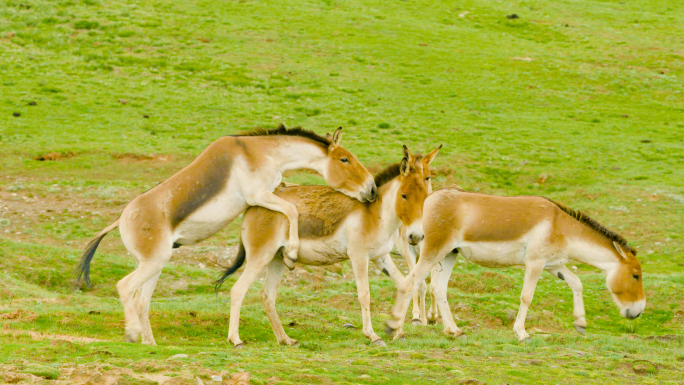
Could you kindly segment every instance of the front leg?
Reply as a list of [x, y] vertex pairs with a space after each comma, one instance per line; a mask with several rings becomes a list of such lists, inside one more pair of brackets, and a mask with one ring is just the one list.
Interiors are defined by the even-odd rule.
[[525, 331], [525, 321], [527, 314], [527, 312], [533, 298], [537, 282], [544, 268], [545, 260], [534, 260], [530, 261], [528, 256], [528, 261], [525, 266], [525, 273], [523, 286], [521, 296], [521, 302], [514, 326], [514, 331], [520, 342], [524, 342], [525, 340], [530, 338], [529, 334]]
[[453, 318], [447, 299], [447, 292], [449, 279], [456, 261], [456, 255], [452, 254], [448, 254], [432, 271], [431, 282], [431, 287], [434, 296], [433, 300], [437, 309], [442, 316], [444, 327], [444, 333], [453, 337], [459, 337], [465, 334], [456, 324]]
[[380, 346], [387, 346], [384, 342], [373, 330], [371, 319], [370, 304], [370, 293], [368, 277], [368, 257], [362, 253], [361, 254], [349, 255], [355, 277], [358, 297], [361, 306], [363, 329], [364, 335], [370, 339], [373, 345]]
[[439, 261], [430, 259], [436, 259], [437, 255], [434, 255], [433, 258], [421, 258], [406, 278], [403, 283], [397, 286], [396, 301], [391, 313], [391, 319], [386, 322], [386, 331], [389, 335], [393, 335], [394, 340], [404, 337], [402, 327], [403, 326], [411, 297], [417, 288], [419, 283], [425, 279], [432, 268]]
[[297, 260], [299, 248], [298, 225], [298, 212], [295, 206], [289, 202], [267, 191], [261, 191], [253, 201], [248, 200], [247, 203], [252, 206], [260, 206], [278, 212], [282, 213], [289, 219], [289, 233], [288, 240], [285, 247], [285, 251], [283, 261], [290, 271], [294, 269], [294, 262]]
[[581, 281], [575, 274], [564, 265], [561, 266], [547, 269], [547, 271], [560, 279], [565, 281], [571, 289], [573, 293], [573, 307], [574, 325], [577, 331], [583, 335], [587, 333], [585, 331], [587, 324], [585, 316], [585, 311], [582, 292], [583, 288]]

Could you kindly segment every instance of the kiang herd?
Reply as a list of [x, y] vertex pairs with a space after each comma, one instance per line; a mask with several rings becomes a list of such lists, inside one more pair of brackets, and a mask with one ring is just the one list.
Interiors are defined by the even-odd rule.
[[[404, 145], [401, 161], [372, 176], [352, 153], [340, 145], [341, 128], [324, 137], [300, 128], [280, 127], [270, 130], [261, 130], [220, 138], [207, 147], [193, 162], [163, 182], [132, 200], [115, 222], [100, 232], [87, 246], [77, 269], [76, 286], [90, 286], [90, 264], [102, 237], [118, 226], [124, 245], [137, 262], [137, 268], [116, 284], [125, 315], [125, 341], [155, 345], [149, 318], [150, 301], [164, 266], [169, 262], [174, 248], [194, 244], [212, 236], [243, 212], [238, 255], [216, 283], [217, 290], [226, 279], [244, 265], [244, 270], [232, 287], [228, 340], [236, 347], [244, 346], [239, 336], [240, 308], [247, 292], [260, 273], [266, 271], [260, 298], [279, 344], [297, 344], [285, 331], [276, 310], [277, 290], [286, 268], [292, 271], [295, 262], [307, 265], [327, 265], [350, 260], [361, 306], [363, 333], [376, 346], [386, 345], [372, 328], [368, 268], [371, 261], [393, 280], [398, 291], [385, 331], [395, 339], [404, 338], [403, 326], [410, 302], [413, 298], [412, 323], [424, 325], [442, 319], [445, 334], [456, 337], [465, 334], [454, 322], [447, 298], [447, 285], [458, 256], [486, 267], [523, 266], [524, 280], [514, 331], [520, 342], [529, 338], [524, 322], [540, 275], [545, 271], [566, 282], [573, 292], [575, 328], [583, 335], [587, 326], [580, 279], [564, 265], [571, 260], [594, 266], [606, 275], [606, 286], [624, 318], [637, 318], [645, 308], [641, 267], [634, 251], [623, 238], [582, 213], [550, 199], [533, 196], [505, 197], [468, 192], [454, 186], [432, 192], [430, 164], [442, 146], [424, 155], [414, 154]], [[323, 176], [329, 186], [294, 186], [282, 181], [283, 171], [309, 168]], [[389, 257], [393, 247], [406, 258], [410, 270], [406, 278]], [[427, 277], [430, 273], [431, 308], [426, 311]]]

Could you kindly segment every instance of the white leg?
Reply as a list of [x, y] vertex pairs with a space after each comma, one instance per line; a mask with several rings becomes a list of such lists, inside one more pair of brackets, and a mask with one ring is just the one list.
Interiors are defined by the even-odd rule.
[[[437, 301], [435, 295], [435, 287], [433, 282], [429, 286], [429, 291], [431, 298], [431, 304], [429, 312], [427, 316], [428, 322], [433, 324], [439, 322], [440, 316], [439, 311], [437, 307]], [[436, 265], [431, 272], [431, 277], [438, 275], [439, 265]]]
[[243, 272], [231, 289], [231, 303], [229, 323], [229, 340], [234, 346], [238, 347], [244, 344], [239, 337], [239, 328], [241, 305], [248, 290], [267, 264], [273, 259], [273, 255], [269, 256], [263, 253], [254, 257], [250, 258], [250, 248], [246, 248], [247, 256], [246, 265]]
[[117, 284], [117, 289], [124, 309], [125, 321], [125, 338], [127, 342], [136, 342], [143, 330], [143, 326], [136, 308], [135, 294], [141, 286], [152, 278], [160, 274], [164, 266], [171, 256], [171, 249], [169, 246], [168, 251], [160, 252], [155, 256], [143, 258], [138, 258], [139, 264], [137, 269], [122, 279]]
[[[427, 325], [427, 318], [425, 315], [425, 295], [427, 288], [425, 281], [421, 282], [417, 292], [414, 292], [412, 301], [413, 305], [412, 316], [412, 324], [417, 325]], [[395, 245], [397, 249], [404, 257], [410, 272], [415, 267], [417, 259], [416, 250], [408, 244], [406, 237], [406, 229], [403, 225], [400, 229], [400, 235]]]
[[525, 321], [528, 309], [533, 298], [537, 282], [544, 268], [545, 260], [530, 260], [528, 255], [525, 271], [524, 281], [521, 296], [521, 302], [514, 326], [514, 331], [520, 342], [522, 342], [530, 338], [529, 334], [525, 331]]
[[425, 279], [432, 268], [438, 261], [427, 259], [429, 258], [421, 258], [406, 278], [403, 285], [398, 285], [396, 298], [396, 302], [392, 309], [391, 319], [386, 322], [386, 333], [393, 335], [395, 340], [403, 337], [403, 331], [402, 327], [404, 323], [407, 310], [412, 295], [417, 288], [419, 282]]
[[573, 308], [574, 326], [578, 332], [584, 335], [587, 324], [585, 316], [585, 311], [582, 292], [583, 288], [581, 281], [573, 272], [563, 265], [563, 266], [548, 269], [547, 271], [560, 279], [565, 281], [571, 289], [573, 293]]
[[281, 345], [296, 345], [298, 341], [289, 337], [286, 333], [283, 327], [275, 306], [276, 302], [277, 290], [285, 270], [285, 266], [280, 258], [276, 258], [271, 261], [267, 267], [265, 280], [261, 295], [261, 300], [266, 312], [277, 340]]
[[161, 273], [161, 271], [142, 285], [137, 294], [137, 310], [141, 321], [142, 331], [142, 343], [149, 345], [156, 345], [151, 328], [149, 317], [149, 309], [152, 296]]
[[299, 215], [295, 206], [289, 202], [269, 192], [265, 191], [258, 195], [256, 200], [253, 202], [248, 202], [250, 205], [259, 206], [282, 213], [287, 216], [289, 223], [289, 233], [287, 242], [285, 247], [285, 251], [283, 261], [291, 271], [294, 267], [294, 262], [297, 260], [299, 247], [298, 226], [298, 219]]
[[386, 346], [382, 339], [374, 332], [371, 321], [370, 300], [370, 293], [368, 277], [368, 260], [366, 255], [362, 254], [354, 256], [349, 255], [355, 277], [358, 297], [361, 306], [363, 329], [364, 335], [370, 339], [373, 345]]
[[445, 334], [455, 337], [458, 337], [464, 334], [464, 333], [456, 324], [451, 313], [447, 298], [447, 292], [449, 279], [457, 258], [455, 254], [449, 254], [432, 270], [431, 287], [433, 288], [434, 300], [443, 320]]

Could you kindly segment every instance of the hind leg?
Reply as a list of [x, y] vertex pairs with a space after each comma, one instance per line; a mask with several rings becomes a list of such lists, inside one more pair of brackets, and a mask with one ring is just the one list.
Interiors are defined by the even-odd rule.
[[137, 303], [137, 311], [141, 321], [142, 331], [142, 343], [149, 345], [156, 345], [153, 335], [150, 323], [149, 316], [150, 301], [156, 287], [157, 282], [160, 276], [161, 272], [160, 272], [143, 284], [136, 295]]
[[[143, 326], [136, 308], [135, 294], [142, 285], [156, 276], [160, 274], [164, 266], [171, 256], [171, 247], [168, 247], [168, 251], [155, 253], [152, 257], [140, 258], [140, 262], [138, 268], [117, 283], [117, 289], [124, 309], [125, 321], [125, 338], [127, 342], [136, 342], [143, 330]], [[152, 293], [149, 293], [150, 298]]]
[[277, 294], [277, 290], [285, 270], [285, 266], [282, 260], [276, 258], [271, 261], [267, 267], [265, 280], [261, 295], [262, 303], [265, 309], [275, 335], [279, 343], [283, 345], [296, 345], [298, 341], [289, 337], [286, 333], [283, 327], [275, 306]]
[[257, 253], [253, 253], [249, 245], [245, 245], [247, 256], [246, 265], [243, 272], [232, 288], [230, 293], [231, 297], [231, 303], [229, 323], [229, 334], [228, 339], [234, 346], [238, 347], [244, 344], [239, 337], [239, 331], [240, 313], [242, 304], [247, 292], [258, 276], [274, 257], [275, 251], [265, 252], [261, 251]]

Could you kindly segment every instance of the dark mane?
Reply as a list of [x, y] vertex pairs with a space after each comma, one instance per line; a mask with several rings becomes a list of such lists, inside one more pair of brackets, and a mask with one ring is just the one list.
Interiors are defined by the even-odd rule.
[[[378, 188], [383, 185], [387, 183], [396, 177], [401, 174], [400, 163], [396, 163], [384, 169], [374, 176], [375, 183]], [[424, 157], [420, 154], [415, 154], [416, 162], [420, 161]]]
[[383, 185], [387, 183], [399, 175], [400, 175], [400, 164], [398, 163], [390, 166], [385, 169], [374, 176], [375, 183], [378, 188]]
[[554, 204], [566, 213], [578, 221], [588, 226], [597, 232], [609, 239], [616, 242], [621, 246], [628, 250], [634, 255], [636, 256], [637, 252], [634, 248], [630, 247], [625, 239], [618, 234], [606, 228], [602, 225], [582, 212], [568, 207], [563, 204], [547, 198], [545, 198]]
[[249, 132], [242, 133], [235, 136], [265, 136], [274, 135], [297, 136], [307, 138], [326, 146], [330, 146], [331, 142], [328, 138], [321, 136], [310, 130], [305, 130], [300, 127], [286, 128], [284, 124], [282, 124], [274, 129], [270, 129], [259, 128]]

